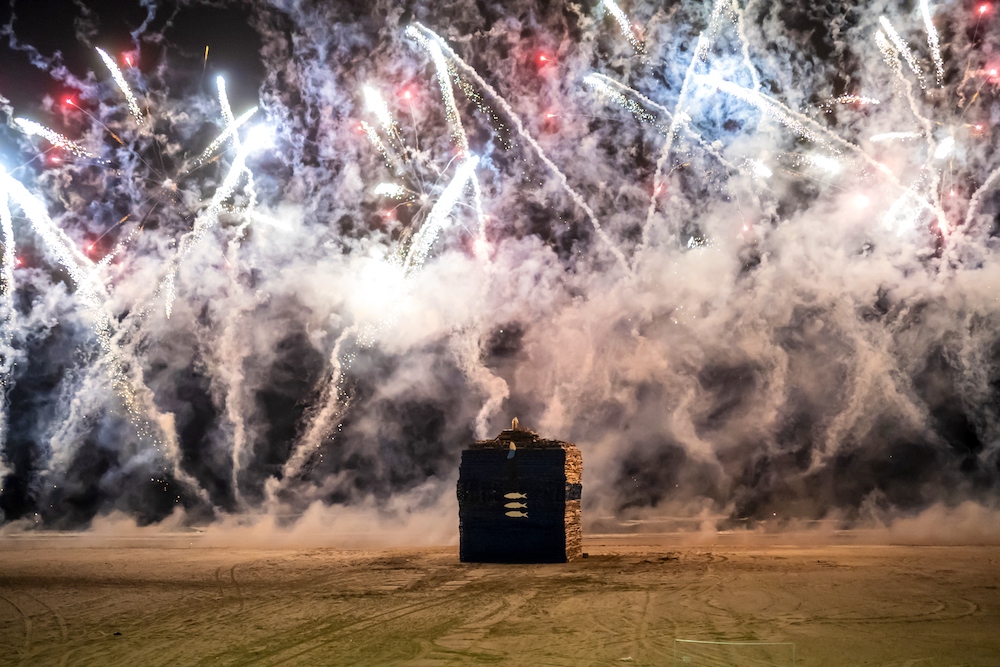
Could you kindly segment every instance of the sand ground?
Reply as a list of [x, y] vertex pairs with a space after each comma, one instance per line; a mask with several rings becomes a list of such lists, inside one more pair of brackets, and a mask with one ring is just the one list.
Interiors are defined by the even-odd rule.
[[[597, 538], [585, 541], [589, 558], [565, 565], [491, 565], [458, 563], [457, 548], [370, 550], [205, 548], [196, 539], [130, 540], [100, 544], [74, 539], [0, 539], [0, 665], [407, 665], [412, 666], [457, 665], [790, 665], [792, 643], [796, 665], [868, 665], [906, 667], [1000, 664], [1000, 547], [718, 545], [691, 547]], [[675, 643], [675, 638], [716, 642], [777, 642], [774, 646]]]

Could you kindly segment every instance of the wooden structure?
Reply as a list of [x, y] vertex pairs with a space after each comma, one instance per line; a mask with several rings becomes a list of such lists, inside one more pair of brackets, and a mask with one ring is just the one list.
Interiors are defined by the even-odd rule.
[[582, 534], [580, 526], [582, 459], [579, 449], [574, 444], [541, 438], [535, 433], [517, 428], [516, 418], [511, 430], [503, 430], [496, 439], [477, 442], [462, 452], [458, 489], [460, 528], [460, 559], [464, 562], [564, 562], [580, 557], [582, 553]]

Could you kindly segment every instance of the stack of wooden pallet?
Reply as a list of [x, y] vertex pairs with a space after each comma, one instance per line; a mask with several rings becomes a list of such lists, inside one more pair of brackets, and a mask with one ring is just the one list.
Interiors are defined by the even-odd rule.
[[479, 441], [463, 452], [458, 485], [460, 520], [460, 557], [463, 562], [563, 562], [580, 557], [582, 553], [581, 506], [582, 459], [579, 449], [572, 443], [543, 439], [535, 433], [514, 427], [492, 440]]

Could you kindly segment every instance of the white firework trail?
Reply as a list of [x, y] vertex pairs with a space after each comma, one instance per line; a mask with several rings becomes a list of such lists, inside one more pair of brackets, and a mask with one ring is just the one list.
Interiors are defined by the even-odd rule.
[[430, 40], [435, 41], [452, 62], [468, 76], [488, 95], [494, 99], [501, 110], [507, 115], [517, 132], [532, 148], [541, 161], [551, 170], [562, 188], [589, 219], [597, 234], [622, 266], [630, 274], [632, 271], [623, 253], [607, 234], [601, 225], [594, 212], [579, 193], [570, 186], [565, 175], [546, 154], [542, 148], [526, 129], [520, 118], [506, 100], [470, 66], [453, 51], [441, 37], [421, 24], [415, 23], [410, 26], [418, 30]]
[[394, 153], [389, 150], [374, 127], [365, 121], [359, 122], [359, 128], [364, 132], [371, 143], [379, 152], [383, 157], [387, 166], [391, 168], [396, 174], [402, 174], [402, 168]]
[[430, 213], [413, 239], [403, 265], [404, 270], [408, 273], [423, 266], [433, 243], [445, 225], [464, 190], [466, 183], [474, 177], [474, 172], [479, 162], [478, 156], [470, 156], [459, 165], [456, 170], [456, 174], [435, 203]]
[[[777, 100], [761, 92], [756, 92], [722, 80], [716, 76], [704, 78], [718, 89], [756, 107], [802, 136], [822, 145], [830, 147], [835, 152], [846, 151], [852, 153], [889, 180], [891, 184], [903, 191], [908, 189], [892, 171], [889, 167], [878, 161], [858, 146], [837, 135], [806, 116], [791, 109]], [[917, 194], [918, 201], [935, 214], [942, 229], [947, 226], [947, 216], [939, 204]]]
[[815, 166], [827, 173], [831, 175], [837, 174], [842, 170], [842, 166], [839, 160], [823, 155], [814, 155], [807, 156], [807, 160]]
[[[241, 147], [241, 143], [237, 129], [236, 122], [227, 95], [225, 80], [222, 76], [217, 76], [217, 86], [219, 94], [219, 100], [223, 118], [226, 124], [226, 130], [232, 128], [231, 135], [234, 147], [239, 151]], [[246, 192], [248, 196], [248, 203], [246, 207], [249, 211], [256, 207], [257, 197], [253, 173], [244, 165], [244, 171], [247, 177]]]
[[[152, 400], [151, 393], [142, 382], [140, 365], [135, 358], [123, 358], [123, 351], [113, 342], [114, 325], [105, 307], [108, 295], [94, 263], [76, 248], [75, 244], [51, 219], [43, 203], [32, 195], [21, 183], [4, 172], [0, 172], [0, 191], [5, 191], [19, 206], [47, 247], [53, 252], [76, 286], [76, 294], [94, 319], [93, 326], [110, 374], [112, 388], [121, 398], [125, 409], [140, 438], [150, 442], [169, 465], [175, 478], [196, 491], [202, 497], [207, 499], [207, 494], [194, 479], [180, 467], [181, 455], [175, 432], [170, 424], [173, 419], [158, 412]], [[64, 465], [69, 461], [70, 452], [57, 450], [49, 466]], [[142, 391], [137, 393], [136, 387], [141, 387]]]
[[939, 35], [932, 21], [928, 0], [920, 0], [919, 4], [927, 35], [927, 40], [935, 70], [936, 83], [940, 87], [943, 83], [944, 74], [943, 61], [940, 50]]
[[603, 0], [603, 5], [611, 14], [617, 22], [623, 35], [634, 49], [638, 52], [643, 52], [644, 48], [642, 43], [637, 39], [627, 16], [617, 3], [613, 0]]
[[0, 186], [14, 202], [19, 205], [34, 229], [58, 259], [70, 276], [87, 306], [95, 310], [100, 311], [107, 294], [103, 284], [93, 269], [93, 262], [84, 254], [78, 250], [73, 240], [51, 220], [43, 203], [33, 196], [21, 183], [4, 172], [0, 172]]
[[379, 184], [373, 189], [373, 193], [379, 196], [383, 196], [398, 199], [404, 199], [410, 192], [404, 187], [395, 183], [384, 182]]
[[690, 119], [685, 109], [692, 82], [696, 75], [696, 69], [706, 58], [713, 41], [713, 37], [718, 28], [719, 21], [726, 4], [726, 0], [716, 0], [707, 28], [700, 34], [691, 60], [685, 73], [678, 99], [673, 111], [665, 143], [661, 150], [657, 161], [653, 179], [653, 190], [642, 230], [642, 239], [636, 254], [636, 262], [649, 243], [649, 237], [657, 207], [659, 195], [663, 185], [663, 171], [672, 151], [673, 145], [679, 129], [688, 123]]
[[982, 199], [986, 192], [993, 188], [995, 185], [1000, 184], [1000, 166], [991, 172], [983, 183], [973, 194], [970, 198], [965, 220], [965, 225], [967, 229], [971, 229], [982, 203]]
[[[248, 443], [244, 404], [245, 394], [243, 388], [244, 373], [243, 369], [245, 360], [250, 353], [250, 349], [240, 331], [244, 324], [244, 314], [256, 304], [252, 299], [241, 298], [237, 300], [241, 305], [227, 309], [219, 345], [220, 373], [226, 385], [226, 415], [233, 426], [232, 465], [231, 483], [236, 503], [243, 503], [239, 485], [239, 475], [243, 468]], [[250, 200], [243, 212], [243, 221], [235, 231], [227, 246], [227, 263], [231, 290], [241, 293], [245, 291], [239, 280], [239, 251], [242, 241], [251, 222], [262, 221], [280, 228], [282, 223], [256, 212], [256, 197], [252, 171], [244, 164], [244, 172], [247, 178], [246, 190]], [[224, 115], [229, 123], [232, 119], [231, 112], [226, 113], [228, 106], [227, 100], [223, 105]]]
[[881, 104], [879, 99], [864, 96], [845, 94], [828, 100], [819, 106], [829, 110], [835, 105], [850, 105], [873, 106], [877, 106]]
[[255, 106], [231, 122], [227, 121], [227, 125], [224, 131], [214, 140], [209, 145], [203, 152], [194, 162], [192, 166], [197, 167], [209, 160], [216, 151], [231, 137], [258, 111], [258, 107]]
[[[231, 481], [235, 501], [241, 505], [242, 499], [239, 484], [239, 477], [244, 465], [245, 453], [248, 443], [244, 404], [244, 362], [251, 352], [245, 336], [239, 335], [241, 328], [245, 326], [244, 314], [255, 305], [252, 299], [238, 298], [239, 306], [227, 308], [219, 344], [219, 372], [226, 385], [225, 405], [227, 418], [233, 427], [231, 457], [232, 468]], [[229, 289], [235, 292], [244, 292], [243, 288], [238, 279], [240, 243], [251, 221], [250, 217], [245, 217], [243, 222], [237, 229], [227, 246], [227, 264], [229, 268]]]
[[[613, 80], [600, 74], [592, 73], [583, 78], [584, 83], [592, 88], [600, 95], [612, 101], [632, 113], [638, 120], [660, 127], [657, 119], [640, 104], [615, 88]], [[661, 107], [669, 119], [672, 115]]]
[[142, 112], [134, 95], [124, 78], [123, 74], [113, 59], [101, 48], [96, 48], [97, 52], [107, 67], [110, 71], [115, 82], [124, 95], [130, 112], [138, 124], [142, 124], [143, 120]]
[[883, 220], [886, 227], [897, 231], [897, 235], [901, 235], [914, 225], [924, 207], [915, 203], [919, 183], [914, 183], [911, 187], [892, 203], [885, 213]]
[[883, 32], [879, 30], [875, 36], [876, 43], [885, 61], [893, 72], [897, 81], [902, 87], [902, 91], [912, 113], [924, 128], [924, 135], [927, 139], [929, 150], [929, 155], [933, 153], [935, 149], [931, 121], [922, 114], [918, 103], [913, 94], [913, 88], [911, 82], [904, 76], [899, 58], [899, 51], [888, 43]]
[[759, 76], [754, 65], [750, 57], [749, 46], [749, 41], [745, 32], [744, 14], [738, 4], [738, 0], [731, 0], [730, 11], [734, 15], [738, 38], [740, 43], [744, 66], [748, 71], [751, 77], [752, 88], [756, 91], [760, 89], [760, 83]]
[[[645, 109], [652, 109], [662, 114], [669, 120], [672, 116], [669, 109], [651, 100], [634, 89], [604, 75], [594, 73], [585, 77], [584, 81], [602, 95], [617, 103], [629, 111], [642, 122], [648, 122], [661, 131], [666, 132], [667, 128], [660, 124]], [[729, 160], [689, 124], [685, 123], [682, 127], [685, 134], [699, 145], [706, 154], [710, 155], [726, 168], [727, 178], [731, 178], [732, 173], [747, 174], [743, 166], [734, 163]], [[760, 210], [762, 201], [753, 187], [747, 190], [753, 204]], [[739, 197], [736, 191], [732, 190], [734, 196]]]
[[919, 139], [923, 137], [923, 133], [917, 132], [891, 132], [872, 135], [869, 139], [870, 142], [877, 143], [896, 141], [906, 141]]
[[[461, 120], [461, 116], [458, 109], [450, 76], [451, 72], [440, 46], [436, 41], [426, 38], [411, 24], [404, 33], [414, 39], [426, 49], [431, 56], [434, 65], [445, 108], [446, 117], [450, 128], [452, 140], [465, 157], [468, 153], [469, 149], [468, 137]], [[485, 239], [485, 216], [483, 208], [481, 187], [478, 178], [473, 174], [472, 178], [473, 198], [473, 204], [477, 217], [479, 239]]]
[[701, 80], [723, 92], [757, 108], [765, 115], [784, 125], [801, 137], [823, 146], [830, 147], [822, 132], [817, 132], [815, 127], [811, 127], [812, 121], [806, 117], [793, 111], [776, 100], [765, 95], [724, 80], [716, 75], [702, 76]]
[[[247, 431], [244, 417], [243, 364], [250, 351], [239, 334], [245, 309], [241, 306], [227, 309], [219, 344], [219, 372], [226, 387], [226, 415], [233, 428], [231, 455], [232, 470], [231, 482], [235, 500], [239, 505], [242, 501], [239, 485], [239, 477], [243, 466], [247, 444]], [[241, 241], [252, 218], [245, 214], [243, 223], [239, 226], [228, 243], [226, 261], [229, 268], [229, 282], [231, 291], [243, 291], [238, 279], [239, 263], [238, 252]], [[237, 124], [228, 98], [225, 79], [220, 75], [217, 79], [218, 96], [223, 119], [226, 125], [226, 132], [231, 138], [238, 155], [242, 148]], [[256, 193], [253, 173], [245, 164], [245, 155], [241, 168], [247, 179], [245, 188], [248, 198], [246, 211], [252, 212], [256, 206]], [[246, 113], [240, 118], [250, 118]], [[245, 299], [239, 299], [239, 303], [245, 303]]]
[[140, 228], [135, 228], [121, 240], [117, 242], [115, 247], [112, 251], [108, 253], [95, 265], [98, 270], [108, 267], [113, 259], [124, 251], [139, 232]]
[[6, 189], [0, 184], [0, 228], [3, 246], [2, 265], [0, 269], [0, 491], [2, 491], [4, 479], [9, 471], [4, 454], [9, 421], [7, 396], [15, 363], [15, 350], [13, 346], [13, 333], [17, 326], [16, 310], [13, 299], [15, 286], [14, 267], [16, 263], [15, 244], [11, 213], [8, 205]]
[[467, 377], [486, 394], [487, 398], [478, 412], [475, 421], [475, 437], [484, 439], [489, 437], [490, 418], [499, 411], [510, 393], [508, 384], [503, 378], [496, 375], [482, 362], [483, 322], [475, 321], [455, 332], [450, 342], [460, 367]]
[[251, 151], [256, 149], [259, 143], [252, 136], [242, 143], [226, 176], [206, 208], [195, 220], [194, 228], [182, 236], [178, 244], [178, 249], [170, 262], [166, 276], [161, 282], [157, 292], [165, 295], [165, 311], [168, 319], [171, 315], [176, 293], [176, 274], [180, 264], [190, 253], [194, 247], [218, 221], [219, 214], [224, 210], [224, 204], [232, 195], [239, 184], [241, 177], [246, 170], [246, 161]]
[[51, 144], [79, 157], [94, 157], [94, 155], [81, 146], [63, 135], [35, 122], [28, 119], [18, 117], [13, 119], [13, 123], [27, 136], [40, 136], [46, 140]]
[[914, 55], [885, 16], [880, 16], [879, 22], [889, 39], [906, 62], [910, 69], [917, 78], [919, 85], [921, 89], [926, 89], [926, 83], [920, 67]]
[[391, 114], [386, 103], [380, 94], [372, 87], [367, 85], [362, 88], [366, 109], [377, 118], [383, 129], [390, 138], [397, 143], [400, 143], [400, 137], [397, 124]]
[[[591, 73], [584, 78], [584, 82], [596, 91], [629, 111], [640, 121], [650, 123], [665, 133], [669, 130], [657, 121], [645, 108], [652, 109], [664, 115], [668, 120], [672, 118], [672, 114], [670, 110], [650, 99], [634, 89], [604, 75], [596, 73]], [[684, 133], [698, 143], [705, 152], [711, 155], [727, 168], [737, 172], [743, 172], [742, 168], [728, 160], [699, 133], [692, 128], [688, 123], [683, 126]], [[632, 100], [629, 96], [636, 98]]]
[[338, 337], [330, 356], [331, 377], [325, 388], [321, 401], [322, 407], [311, 418], [303, 436], [296, 445], [283, 467], [281, 482], [276, 483], [269, 479], [267, 490], [272, 501], [275, 491], [281, 486], [299, 475], [312, 453], [319, 449], [323, 439], [331, 430], [333, 421], [343, 415], [349, 401], [344, 391], [344, 366], [354, 360], [352, 355], [346, 361], [341, 358], [341, 350], [346, 340], [358, 333], [356, 325], [344, 329]]

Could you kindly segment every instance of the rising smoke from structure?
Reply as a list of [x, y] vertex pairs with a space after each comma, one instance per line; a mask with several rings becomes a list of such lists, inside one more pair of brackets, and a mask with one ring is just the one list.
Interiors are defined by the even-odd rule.
[[1000, 304], [999, 39], [992, 5], [774, 4], [755, 2], [591, 3], [233, 3], [230, 17], [254, 28], [264, 71], [259, 91], [236, 90], [187, 47], [174, 26], [199, 3], [167, 8], [149, 0], [126, 52], [117, 55], [85, 15], [75, 36], [92, 56], [78, 69], [19, 36], [18, 5], [3, 31], [5, 44], [51, 74], [52, 94], [14, 109], [10, 80], [0, 78], [4, 122], [0, 180], [3, 254], [0, 355], [3, 388], [0, 520], [76, 529], [113, 510], [152, 524], [183, 509], [186, 520], [200, 523], [261, 515], [295, 517], [312, 505], [406, 516], [451, 515], [460, 451], [497, 431], [514, 415], [544, 436], [576, 442], [587, 461], [584, 517], [713, 516], [723, 525], [835, 517], [846, 525], [969, 502], [993, 508], [1000, 483]]

